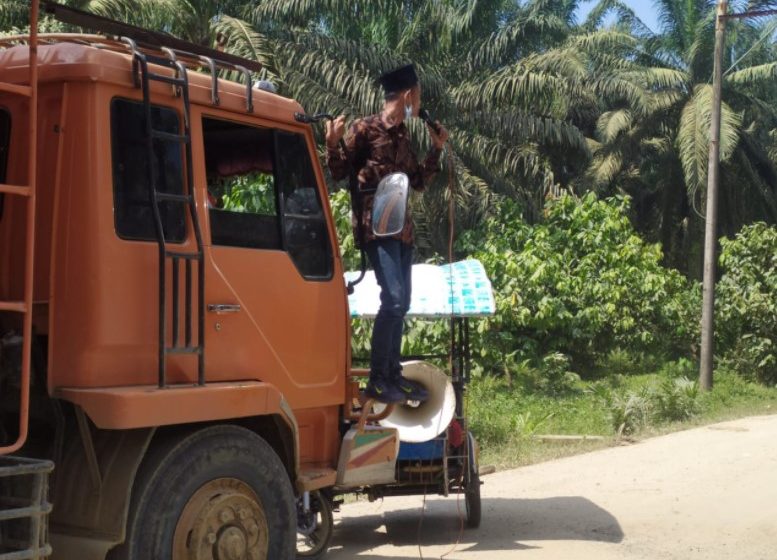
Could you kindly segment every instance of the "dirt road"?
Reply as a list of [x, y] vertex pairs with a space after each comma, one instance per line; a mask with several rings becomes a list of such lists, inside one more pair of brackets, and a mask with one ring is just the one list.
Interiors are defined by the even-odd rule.
[[[749, 418], [671, 434], [625, 447], [614, 448], [490, 475], [483, 479], [483, 524], [479, 530], [465, 530], [459, 546], [444, 558], [452, 560], [559, 560], [667, 560], [777, 560], [777, 416]], [[386, 499], [383, 503], [362, 502], [345, 506], [338, 515], [329, 560], [359, 559], [364, 560], [420, 558], [418, 530], [422, 497]], [[460, 530], [456, 499], [433, 497], [427, 499], [420, 539], [423, 558], [438, 558], [451, 548]]]

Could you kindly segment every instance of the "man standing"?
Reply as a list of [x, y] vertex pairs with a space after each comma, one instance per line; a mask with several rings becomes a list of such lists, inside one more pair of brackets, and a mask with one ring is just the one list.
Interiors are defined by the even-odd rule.
[[345, 132], [345, 117], [341, 116], [327, 124], [326, 139], [328, 164], [334, 180], [345, 179], [352, 167], [362, 196], [361, 217], [356, 210], [353, 217], [354, 233], [357, 245], [365, 249], [381, 289], [381, 304], [373, 326], [370, 366], [370, 378], [366, 391], [367, 396], [386, 403], [402, 402], [406, 400], [424, 400], [429, 396], [425, 389], [403, 377], [400, 362], [404, 318], [410, 306], [413, 241], [413, 225], [411, 215], [407, 213], [402, 231], [395, 236], [377, 238], [372, 232], [371, 219], [374, 189], [382, 178], [391, 173], [402, 172], [407, 175], [414, 190], [421, 191], [438, 170], [440, 155], [449, 133], [438, 124], [438, 130], [428, 127], [433, 145], [420, 165], [412, 148], [405, 120], [418, 115], [421, 104], [421, 88], [414, 66], [408, 65], [383, 74], [380, 79], [385, 94], [383, 110], [378, 114], [354, 121], [345, 140], [345, 151], [338, 145]]

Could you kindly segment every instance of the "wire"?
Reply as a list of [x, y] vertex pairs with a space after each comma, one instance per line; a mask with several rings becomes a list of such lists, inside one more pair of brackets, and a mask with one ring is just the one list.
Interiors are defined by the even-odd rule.
[[[453, 371], [453, 355], [455, 331], [453, 301], [454, 303], [453, 276], [453, 248], [455, 236], [455, 159], [450, 144], [446, 145], [448, 165], [449, 213], [448, 262], [450, 266], [449, 277], [450, 297], [451, 347], [449, 354], [449, 369]], [[460, 525], [456, 541], [450, 549], [440, 556], [441, 560], [456, 550], [460, 544], [464, 528], [464, 517], [462, 513], [460, 501], [462, 492], [462, 472], [460, 472], [457, 482], [457, 509]], [[419, 558], [424, 559], [421, 542], [421, 534], [426, 508], [427, 488], [424, 484], [424, 491], [417, 531], [417, 542]], [[472, 460], [468, 453], [468, 461]], [[449, 484], [446, 479], [443, 484]]]
[[[449, 361], [449, 365], [451, 372], [453, 369], [453, 346], [455, 335], [454, 313], [453, 304], [454, 300], [453, 279], [453, 247], [455, 236], [455, 196], [456, 190], [455, 159], [450, 145], [448, 145], [449, 191], [449, 235], [448, 256], [450, 267], [451, 324], [451, 348]], [[457, 509], [460, 525], [458, 534], [455, 542], [451, 548], [439, 557], [441, 560], [455, 551], [458, 547], [463, 536], [464, 520], [460, 505], [460, 501], [462, 486], [462, 473], [460, 470], [457, 482], [458, 491], [457, 494]], [[448, 482], [446, 479], [445, 483], [447, 486]], [[468, 469], [469, 464], [465, 465]]]
[[455, 233], [455, 162], [451, 147], [448, 144], [447, 149], [448, 171], [449, 217], [448, 261], [449, 269], [449, 276], [448, 280], [449, 286], [450, 310], [450, 339], [449, 362], [449, 371], [453, 374], [454, 364], [455, 332], [454, 301], [453, 272], [453, 248]]
[[730, 72], [748, 55], [767, 38], [772, 35], [777, 27], [777, 22], [773, 22], [769, 25], [765, 26], [764, 32], [760, 38], [743, 54], [734, 62], [730, 66], [722, 75], [725, 76]]
[[421, 540], [421, 531], [424, 519], [426, 499], [427, 495], [426, 491], [427, 487], [424, 484], [424, 489], [423, 500], [421, 509], [421, 513], [417, 529], [417, 543], [419, 555], [419, 559], [423, 560], [424, 558], [422, 551]]
[[[455, 232], [455, 161], [451, 147], [448, 144], [447, 148], [448, 156], [449, 185], [448, 183], [449, 195], [449, 231], [448, 256], [449, 264], [453, 264], [453, 248]], [[450, 313], [453, 314], [453, 309]]]
[[[440, 560], [442, 560], [457, 549], [461, 541], [464, 529], [464, 517], [461, 510], [460, 500], [462, 492], [462, 474], [460, 471], [457, 483], [458, 489], [456, 502], [457, 504], [457, 510], [460, 524], [459, 527], [459, 532], [455, 543], [450, 549], [440, 556]], [[471, 460], [468, 454], [468, 460]]]

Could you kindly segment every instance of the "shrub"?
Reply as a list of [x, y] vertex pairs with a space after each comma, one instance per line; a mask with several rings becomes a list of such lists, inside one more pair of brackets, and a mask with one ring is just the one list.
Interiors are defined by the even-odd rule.
[[494, 218], [486, 222], [481, 230], [468, 232], [460, 238], [459, 248], [483, 262], [494, 286], [498, 313], [480, 326], [477, 344], [487, 366], [494, 372], [503, 372], [505, 357], [516, 351], [520, 356], [534, 359], [555, 352], [569, 355], [577, 371], [589, 369], [616, 348], [626, 348], [636, 353], [680, 355], [688, 353], [698, 331], [698, 290], [677, 272], [660, 266], [662, 256], [659, 246], [644, 243], [635, 233], [627, 216], [629, 201], [625, 196], [601, 200], [590, 194], [579, 200], [567, 195], [547, 202], [544, 222], [534, 225], [526, 224], [514, 202], [503, 200]]
[[558, 352], [551, 352], [532, 364], [532, 360], [528, 359], [521, 362], [514, 372], [516, 380], [528, 391], [553, 396], [558, 396], [575, 392], [580, 376], [570, 370], [571, 362], [570, 357]]
[[467, 414], [470, 427], [482, 445], [491, 445], [500, 444], [508, 441], [515, 432], [516, 426], [516, 417], [518, 413], [516, 401], [503, 382], [494, 378], [482, 378], [471, 384], [467, 396]]
[[758, 223], [742, 229], [734, 239], [721, 239], [722, 248], [720, 262], [724, 273], [717, 287], [716, 316], [716, 338], [718, 352], [722, 357], [721, 364], [749, 378], [771, 385], [777, 384], [777, 228]]
[[330, 194], [329, 198], [330, 206], [334, 221], [341, 255], [343, 259], [343, 264], [346, 271], [353, 270], [359, 270], [360, 266], [360, 251], [356, 248], [352, 230], [350, 193], [347, 189], [342, 189]]
[[700, 404], [698, 399], [699, 393], [697, 382], [682, 377], [675, 379], [666, 379], [660, 383], [657, 389], [652, 393], [653, 411], [655, 418], [660, 421], [679, 421], [689, 419], [700, 412]]
[[613, 429], [618, 437], [634, 434], [648, 423], [651, 409], [651, 402], [648, 395], [648, 391], [644, 390], [639, 392], [632, 391], [624, 392], [614, 391], [604, 383], [597, 383], [591, 388], [591, 392], [598, 397], [606, 409]]
[[671, 379], [686, 378], [690, 379], [697, 375], [699, 370], [699, 364], [693, 360], [685, 358], [681, 358], [675, 361], [670, 361], [663, 364], [658, 372], [663, 376]]

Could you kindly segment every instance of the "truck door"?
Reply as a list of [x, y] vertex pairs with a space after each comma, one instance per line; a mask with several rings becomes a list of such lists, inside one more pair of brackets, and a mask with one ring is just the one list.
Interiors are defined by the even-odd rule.
[[201, 121], [205, 180], [207, 185], [206, 250], [206, 379], [258, 379], [275, 384], [294, 407], [321, 406], [342, 403], [346, 358], [347, 305], [339, 259], [335, 259], [332, 239], [306, 137], [300, 133], [271, 126], [256, 126], [204, 115]]

